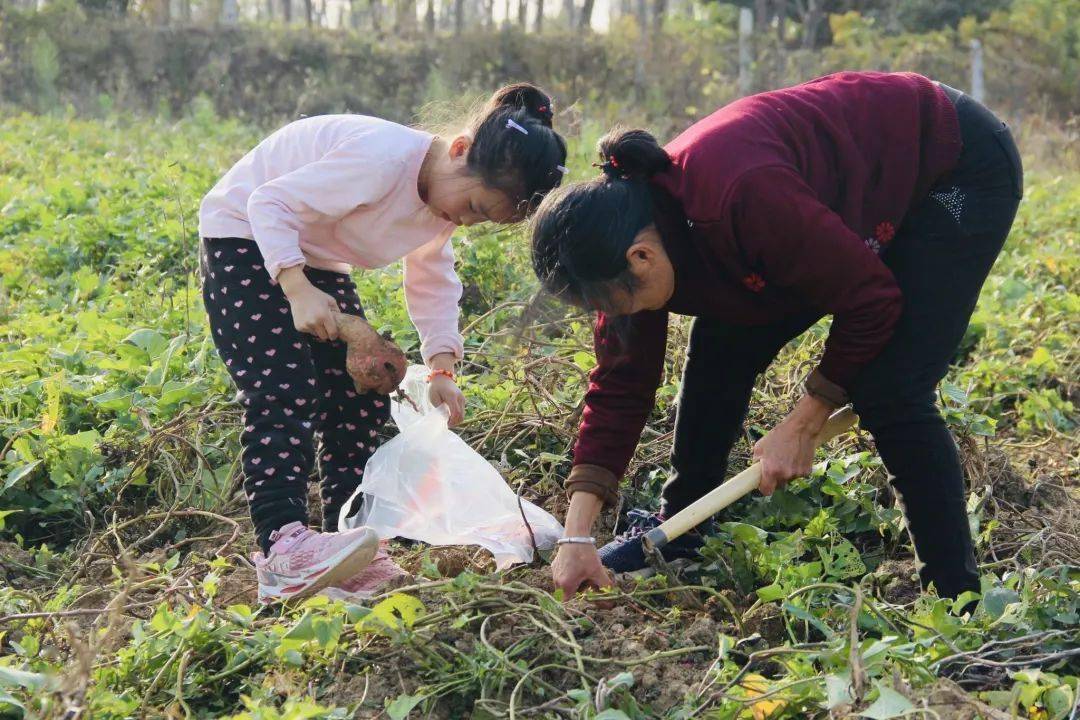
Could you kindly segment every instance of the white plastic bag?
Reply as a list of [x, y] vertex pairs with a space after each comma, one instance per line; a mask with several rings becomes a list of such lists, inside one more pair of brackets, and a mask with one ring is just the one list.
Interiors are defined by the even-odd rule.
[[[436, 545], [477, 544], [491, 551], [500, 570], [514, 563], [531, 561], [534, 553], [528, 530], [522, 518], [516, 494], [493, 467], [448, 427], [448, 415], [445, 407], [433, 408], [428, 399], [425, 366], [411, 366], [401, 386], [418, 407], [393, 401], [390, 412], [401, 433], [377, 449], [366, 465], [363, 481], [339, 514], [339, 530], [368, 525], [384, 538], [403, 537]], [[552, 548], [563, 531], [557, 519], [524, 499], [521, 503], [539, 549]], [[362, 494], [362, 505], [355, 516], [346, 516]]]

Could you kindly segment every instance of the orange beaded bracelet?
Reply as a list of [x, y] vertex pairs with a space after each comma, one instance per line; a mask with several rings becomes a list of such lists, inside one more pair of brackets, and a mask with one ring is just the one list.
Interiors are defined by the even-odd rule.
[[427, 381], [430, 383], [436, 376], [444, 376], [452, 381], [456, 380], [454, 373], [452, 371], [444, 369], [436, 369], [431, 371], [427, 377]]

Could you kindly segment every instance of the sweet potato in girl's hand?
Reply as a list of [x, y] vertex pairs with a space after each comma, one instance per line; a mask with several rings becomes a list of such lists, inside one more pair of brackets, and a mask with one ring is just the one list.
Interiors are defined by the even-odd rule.
[[339, 332], [339, 338], [347, 344], [346, 368], [358, 391], [362, 393], [373, 391], [383, 394], [389, 394], [397, 388], [404, 377], [407, 365], [404, 353], [393, 341], [381, 336], [362, 318], [358, 316], [334, 313]]

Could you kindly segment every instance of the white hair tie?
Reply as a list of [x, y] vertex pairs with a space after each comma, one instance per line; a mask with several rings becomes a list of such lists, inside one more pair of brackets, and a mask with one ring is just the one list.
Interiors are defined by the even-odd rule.
[[564, 175], [568, 174], [569, 170], [565, 166], [561, 165], [557, 165], [556, 168], [558, 171]]
[[511, 128], [517, 130], [523, 134], [528, 135], [529, 134], [527, 129], [514, 121], [512, 118], [508, 118], [506, 127], [509, 129]]

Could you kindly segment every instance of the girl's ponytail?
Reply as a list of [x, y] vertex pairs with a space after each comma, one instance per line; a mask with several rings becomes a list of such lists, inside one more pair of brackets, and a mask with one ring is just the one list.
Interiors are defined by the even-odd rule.
[[514, 83], [501, 88], [494, 93], [487, 104], [487, 111], [506, 107], [515, 110], [522, 110], [526, 117], [534, 119], [549, 128], [553, 128], [553, 121], [554, 113], [552, 100], [543, 90], [529, 83]]
[[473, 140], [467, 156], [468, 167], [488, 186], [502, 191], [526, 214], [532, 211], [545, 195], [560, 184], [566, 171], [566, 145], [562, 137], [552, 129], [553, 107], [550, 97], [536, 86], [526, 83], [516, 83], [497, 90], [469, 125]]

